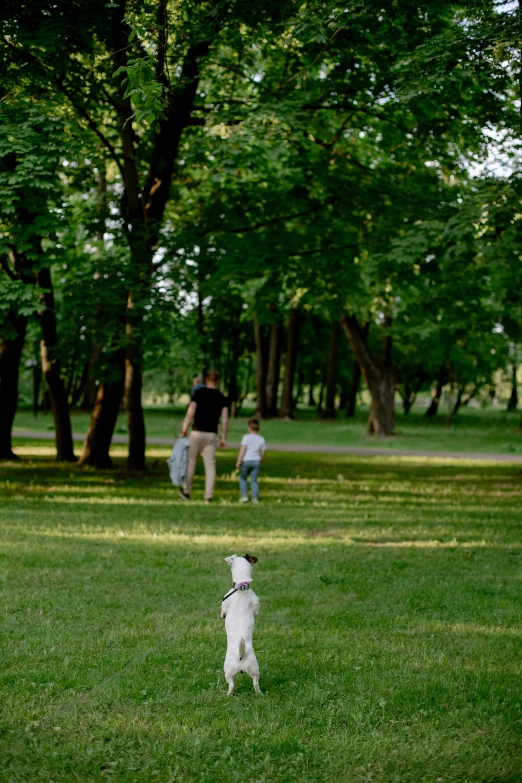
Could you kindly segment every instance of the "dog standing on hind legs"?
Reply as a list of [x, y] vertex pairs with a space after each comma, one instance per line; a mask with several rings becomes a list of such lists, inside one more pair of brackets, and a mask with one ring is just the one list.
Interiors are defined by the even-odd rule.
[[247, 553], [243, 558], [234, 554], [225, 558], [225, 562], [231, 567], [233, 586], [223, 599], [221, 609], [221, 618], [225, 620], [225, 627], [227, 635], [227, 650], [224, 665], [225, 678], [229, 686], [227, 695], [232, 695], [234, 688], [234, 680], [236, 675], [243, 672], [248, 674], [252, 679], [255, 692], [261, 694], [259, 683], [259, 667], [252, 643], [255, 622], [255, 618], [259, 612], [260, 606], [259, 599], [250, 587], [252, 580], [253, 565], [257, 562], [257, 558]]

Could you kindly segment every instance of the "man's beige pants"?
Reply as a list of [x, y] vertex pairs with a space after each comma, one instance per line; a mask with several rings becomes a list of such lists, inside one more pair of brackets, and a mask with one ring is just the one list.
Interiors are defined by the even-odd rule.
[[189, 435], [189, 439], [188, 460], [186, 478], [186, 492], [190, 494], [192, 486], [198, 456], [202, 453], [204, 462], [205, 474], [205, 500], [210, 500], [213, 495], [216, 475], [215, 460], [215, 454], [218, 443], [218, 438], [217, 433], [197, 431], [192, 430]]

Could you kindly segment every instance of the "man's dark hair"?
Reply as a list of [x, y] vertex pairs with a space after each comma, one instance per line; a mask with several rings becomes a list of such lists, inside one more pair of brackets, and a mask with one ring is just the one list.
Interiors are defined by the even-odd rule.
[[218, 371], [213, 369], [210, 369], [206, 371], [205, 376], [205, 381], [210, 380], [210, 381], [215, 383], [219, 383], [220, 377], [220, 375]]
[[260, 428], [260, 423], [258, 419], [254, 417], [248, 420], [248, 427], [254, 431], [254, 432], [258, 432]]

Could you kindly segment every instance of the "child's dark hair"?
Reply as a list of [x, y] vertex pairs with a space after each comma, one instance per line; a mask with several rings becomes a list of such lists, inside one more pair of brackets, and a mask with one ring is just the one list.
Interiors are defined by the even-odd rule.
[[258, 419], [254, 417], [248, 420], [248, 427], [254, 431], [254, 432], [258, 432], [260, 428], [260, 423]]

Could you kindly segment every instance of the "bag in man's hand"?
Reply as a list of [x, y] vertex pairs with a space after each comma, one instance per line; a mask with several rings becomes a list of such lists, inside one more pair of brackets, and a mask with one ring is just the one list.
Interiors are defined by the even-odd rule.
[[171, 480], [174, 486], [182, 486], [185, 478], [187, 468], [189, 441], [187, 437], [180, 437], [175, 443], [170, 457], [167, 461]]

